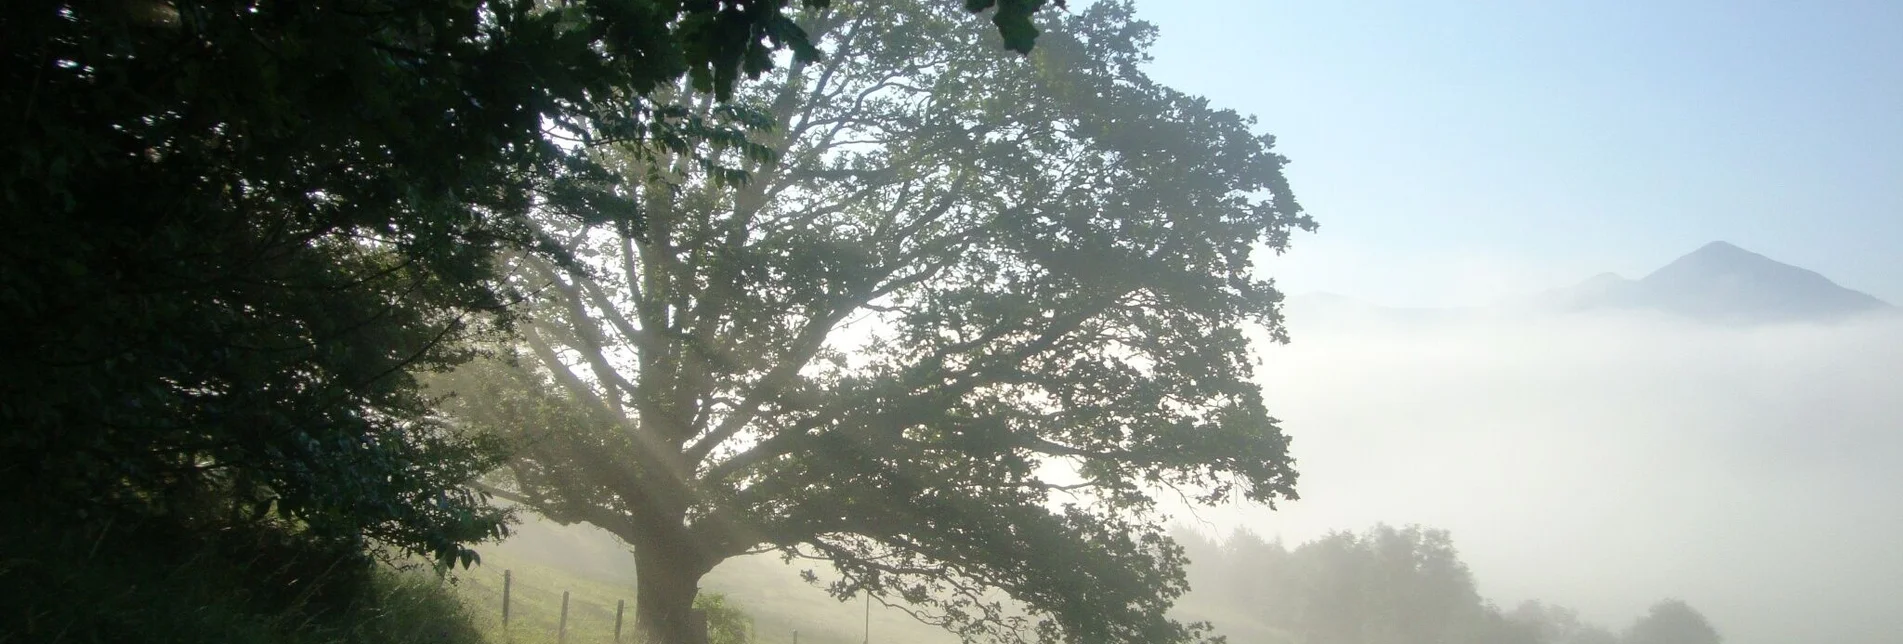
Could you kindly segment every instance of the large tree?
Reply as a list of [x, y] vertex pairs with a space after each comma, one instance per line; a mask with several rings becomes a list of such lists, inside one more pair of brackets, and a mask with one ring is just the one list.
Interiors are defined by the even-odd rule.
[[[292, 517], [313, 530], [348, 539], [367, 537], [440, 556], [468, 556], [459, 543], [496, 532], [499, 516], [460, 485], [493, 464], [494, 451], [434, 421], [408, 373], [465, 358], [457, 343], [513, 299], [492, 285], [491, 261], [499, 250], [544, 248], [525, 215], [532, 206], [600, 219], [628, 217], [593, 198], [586, 158], [546, 136], [551, 122], [586, 130], [598, 140], [676, 148], [711, 133], [694, 120], [654, 108], [642, 95], [680, 82], [725, 97], [742, 77], [769, 69], [778, 49], [812, 53], [786, 12], [792, 1], [653, 2], [637, 0], [460, 1], [22, 0], [0, 14], [0, 138], [15, 160], [0, 171], [0, 349], [0, 476], [17, 502], [69, 516], [174, 515], [212, 494], [230, 500], [232, 515]], [[1043, 2], [981, 2], [1018, 49], [1030, 46], [1029, 17]]]
[[[596, 524], [627, 540], [637, 561], [639, 625], [661, 642], [685, 641], [697, 580], [724, 559], [763, 549], [832, 563], [831, 591], [842, 598], [868, 592], [966, 636], [1095, 642], [1186, 642], [1203, 631], [1165, 616], [1184, 586], [1181, 552], [1160, 528], [1159, 499], [1273, 501], [1295, 497], [1288, 445], [1252, 380], [1249, 327], [1281, 339], [1278, 293], [1251, 262], [1256, 253], [1283, 250], [1292, 231], [1314, 227], [1292, 197], [1271, 137], [1253, 132], [1251, 120], [1155, 83], [1140, 69], [1154, 30], [1133, 18], [1129, 3], [1105, 0], [1048, 23], [1030, 59], [998, 54], [997, 34], [966, 21], [958, 10], [915, 0], [805, 12], [801, 21], [825, 55], [766, 76], [735, 99], [759, 117], [728, 121], [759, 143], [670, 155], [637, 150], [605, 160], [626, 176], [625, 198], [644, 228], [548, 216], [536, 222], [579, 260], [569, 264], [512, 256], [518, 286], [549, 295], [526, 329], [518, 364], [487, 363], [454, 379], [461, 421], [511, 436], [520, 455], [497, 486], [555, 520]], [[750, 182], [705, 169], [725, 162], [745, 168]], [[1026, 613], [1003, 605], [991, 590], [1006, 591]], [[690, 102], [686, 112], [720, 116]]]

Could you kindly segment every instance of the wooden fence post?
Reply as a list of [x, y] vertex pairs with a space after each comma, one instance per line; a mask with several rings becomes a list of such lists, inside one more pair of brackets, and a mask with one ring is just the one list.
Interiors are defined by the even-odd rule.
[[614, 630], [614, 643], [619, 644], [621, 641], [621, 637], [623, 622], [623, 616], [625, 605], [625, 600], [617, 600], [617, 605]]
[[510, 599], [512, 575], [510, 570], [505, 569], [504, 574], [504, 582], [502, 592], [502, 608], [501, 617], [503, 629], [507, 630], [509, 623]]
[[565, 640], [565, 632], [569, 603], [569, 591], [564, 590], [558, 627], [557, 640], [558, 644]]

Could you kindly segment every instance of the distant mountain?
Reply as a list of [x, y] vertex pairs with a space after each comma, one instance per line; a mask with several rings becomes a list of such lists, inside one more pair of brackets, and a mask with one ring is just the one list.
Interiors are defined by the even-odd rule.
[[1488, 308], [1390, 308], [1334, 293], [1310, 293], [1287, 298], [1284, 311], [1293, 329], [1353, 328], [1376, 325], [1462, 322], [1528, 313], [1642, 312], [1680, 317], [1712, 323], [1745, 325], [1786, 322], [1828, 322], [1865, 314], [1894, 310], [1892, 306], [1868, 294], [1842, 287], [1816, 272], [1783, 263], [1722, 241], [1710, 243], [1635, 281], [1607, 272], [1578, 284], [1504, 302]]
[[1719, 240], [1680, 258], [1638, 280], [1629, 280], [1610, 273], [1599, 275], [1583, 283], [1535, 296], [1533, 304], [1538, 308], [1555, 311], [1650, 310], [1711, 322], [1741, 324], [1801, 321], [1827, 321], [1888, 309], [1890, 305], [1872, 296], [1838, 285], [1816, 272], [1780, 262]]

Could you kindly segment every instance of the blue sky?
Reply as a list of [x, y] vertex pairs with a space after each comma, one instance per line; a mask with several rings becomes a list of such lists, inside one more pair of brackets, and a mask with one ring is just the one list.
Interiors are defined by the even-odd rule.
[[1259, 118], [1261, 130], [1278, 136], [1297, 195], [1323, 226], [1268, 267], [1290, 293], [1328, 291], [1400, 306], [1471, 304], [1572, 283], [1609, 270], [1633, 278], [1718, 238], [1809, 269], [1897, 304], [1903, 299], [1903, 2], [1607, 1], [1292, 2], [1260, 0], [1138, 1], [1138, 13], [1161, 29], [1150, 74], [1163, 83]]

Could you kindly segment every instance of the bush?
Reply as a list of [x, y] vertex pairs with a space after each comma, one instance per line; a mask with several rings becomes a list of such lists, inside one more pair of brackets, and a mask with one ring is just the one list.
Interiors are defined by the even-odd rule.
[[57, 526], [35, 521], [11, 521], [0, 530], [0, 601], [11, 614], [0, 622], [0, 642], [231, 642], [240, 644], [401, 643], [473, 644], [483, 640], [441, 578], [426, 569], [401, 570], [281, 526], [250, 525], [213, 528], [156, 522], [86, 531], [49, 529]]

